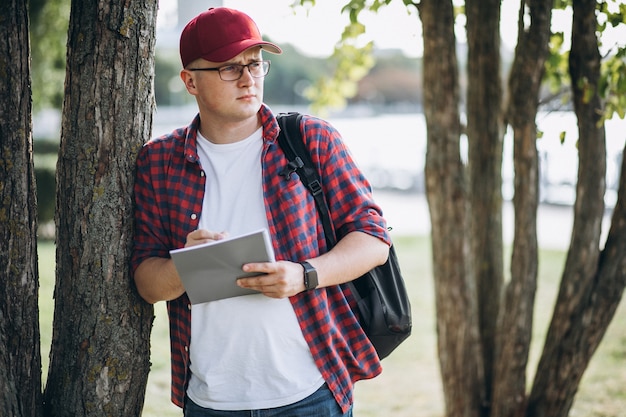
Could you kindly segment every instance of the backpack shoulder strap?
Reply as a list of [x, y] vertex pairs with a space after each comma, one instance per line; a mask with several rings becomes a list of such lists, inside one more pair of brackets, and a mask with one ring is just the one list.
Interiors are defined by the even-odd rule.
[[302, 114], [295, 112], [277, 114], [277, 118], [280, 128], [280, 132], [278, 138], [278, 143], [289, 161], [286, 168], [280, 172], [280, 175], [285, 177], [286, 180], [290, 179], [292, 173], [296, 172], [303, 183], [311, 193], [314, 198], [322, 223], [328, 247], [331, 248], [335, 243], [335, 238], [329, 211], [322, 188], [319, 172], [313, 163], [309, 151], [306, 146], [301, 133], [301, 124]]

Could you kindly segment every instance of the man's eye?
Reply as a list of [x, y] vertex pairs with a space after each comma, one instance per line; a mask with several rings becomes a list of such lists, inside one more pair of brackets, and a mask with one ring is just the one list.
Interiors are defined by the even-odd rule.
[[223, 67], [219, 70], [223, 73], [235, 73], [239, 71], [239, 67], [236, 65], [231, 65]]
[[261, 62], [253, 62], [249, 64], [250, 69], [255, 69], [260, 67], [261, 66]]

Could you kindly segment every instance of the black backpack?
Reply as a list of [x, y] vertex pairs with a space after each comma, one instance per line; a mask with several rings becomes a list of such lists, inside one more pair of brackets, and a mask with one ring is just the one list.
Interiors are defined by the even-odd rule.
[[[389, 251], [389, 257], [386, 263], [373, 269], [364, 275], [350, 282], [342, 284], [342, 288], [348, 288], [357, 300], [357, 311], [354, 311], [363, 329], [375, 348], [380, 359], [387, 357], [397, 346], [410, 336], [412, 325], [410, 303], [393, 244]], [[284, 113], [276, 116], [281, 129], [278, 141], [289, 162], [281, 174], [287, 178], [295, 171], [313, 196], [324, 227], [328, 248], [332, 248], [336, 241], [327, 204], [321, 185], [320, 174], [312, 162], [309, 152], [302, 139], [300, 127], [302, 115], [298, 113]]]

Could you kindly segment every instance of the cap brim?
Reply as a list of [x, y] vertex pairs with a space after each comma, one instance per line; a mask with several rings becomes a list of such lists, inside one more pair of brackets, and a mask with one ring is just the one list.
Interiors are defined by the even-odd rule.
[[267, 51], [274, 54], [282, 54], [282, 49], [276, 45], [268, 42], [260, 44], [263, 50]]
[[281, 54], [282, 52], [281, 48], [270, 42], [249, 39], [232, 44], [227, 45], [219, 49], [213, 51], [209, 54], [202, 56], [203, 59], [213, 62], [224, 62], [238, 55], [242, 52], [253, 47], [261, 46], [263, 50], [275, 54]]

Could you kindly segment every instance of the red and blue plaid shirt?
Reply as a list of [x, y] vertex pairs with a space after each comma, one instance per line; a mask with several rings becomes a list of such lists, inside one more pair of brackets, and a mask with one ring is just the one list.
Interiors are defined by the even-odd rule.
[[[142, 261], [151, 257], [169, 258], [169, 250], [184, 247], [187, 234], [198, 228], [205, 189], [205, 173], [200, 165], [196, 147], [196, 136], [200, 120], [198, 115], [190, 125], [148, 142], [139, 152], [134, 193], [136, 230], [131, 264], [133, 272]], [[319, 369], [341, 408], [346, 412], [351, 404], [354, 382], [376, 376], [383, 370], [373, 347], [363, 332], [350, 307], [353, 300], [350, 294], [345, 294], [338, 285], [300, 293], [290, 298], [304, 336]], [[327, 250], [324, 233], [312, 196], [295, 173], [288, 180], [279, 174], [286, 166], [287, 160], [277, 141], [279, 129], [276, 119], [264, 105], [259, 112], [263, 133], [262, 167], [266, 214], [277, 260], [301, 261], [319, 256]], [[323, 120], [305, 115], [301, 129], [314, 163], [318, 166], [338, 239], [353, 231], [365, 232], [390, 243], [380, 208], [373, 202], [370, 185], [358, 169], [336, 130]], [[183, 296], [168, 302], [171, 348], [172, 384], [172, 403], [182, 407], [190, 375], [188, 349], [191, 337], [191, 306], [187, 296]]]

